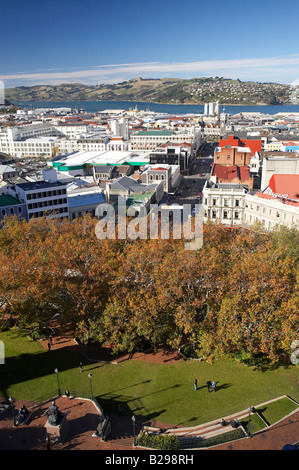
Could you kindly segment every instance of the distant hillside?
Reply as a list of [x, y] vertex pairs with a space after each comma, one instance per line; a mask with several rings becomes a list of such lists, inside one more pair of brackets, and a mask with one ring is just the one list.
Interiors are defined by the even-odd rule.
[[290, 104], [290, 86], [273, 83], [245, 82], [215, 77], [217, 78], [196, 78], [187, 80], [166, 78], [160, 79], [145, 79], [139, 78], [111, 85], [106, 84], [91, 86], [80, 84], [73, 84], [24, 86], [6, 89], [6, 96], [11, 102], [26, 101], [134, 101], [151, 102], [169, 104], [202, 104], [212, 101], [217, 101], [221, 104], [232, 105], [238, 104], [251, 105], [263, 105]]

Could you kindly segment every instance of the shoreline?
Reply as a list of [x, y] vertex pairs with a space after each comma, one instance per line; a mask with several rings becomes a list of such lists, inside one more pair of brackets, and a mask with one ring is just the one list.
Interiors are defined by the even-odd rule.
[[[41, 100], [16, 100], [16, 102], [29, 103], [41, 103], [39, 102], [47, 103], [60, 102], [65, 103], [72, 102], [100, 103], [109, 102], [113, 103], [118, 102], [134, 103], [138, 103], [148, 105], [152, 104], [156, 105], [179, 106], [203, 106], [208, 103], [197, 103], [191, 102], [179, 103], [157, 102], [150, 101], [150, 102], [145, 101], [131, 100], [81, 100], [71, 99], [73, 100], [59, 99], [45, 100], [39, 99]], [[277, 107], [286, 106], [297, 106], [291, 103], [271, 104], [263, 103], [251, 104], [241, 103], [243, 104], [219, 103], [219, 106], [223, 106], [240, 107], [244, 106], [259, 107], [273, 106]], [[14, 105], [14, 103], [11, 104]]]

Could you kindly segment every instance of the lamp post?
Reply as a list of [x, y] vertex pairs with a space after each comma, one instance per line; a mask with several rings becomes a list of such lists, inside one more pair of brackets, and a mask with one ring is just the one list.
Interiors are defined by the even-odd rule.
[[92, 380], [92, 374], [90, 373], [89, 372], [88, 377], [90, 381], [90, 390], [91, 400], [94, 400], [92, 389], [92, 383], [91, 378]]
[[15, 418], [14, 407], [14, 401], [12, 397], [10, 397], [9, 400], [11, 408], [13, 421], [13, 425], [15, 428], [16, 424]]
[[54, 372], [56, 373], [57, 380], [58, 386], [58, 395], [60, 396], [61, 394], [59, 380], [58, 372], [59, 373], [58, 369], [56, 368]]
[[132, 418], [133, 428], [133, 444], [134, 448], [136, 446], [135, 433], [135, 426], [136, 418], [134, 414], [133, 414]]
[[249, 413], [248, 420], [247, 435], [247, 437], [251, 437], [250, 430], [250, 419], [251, 411], [251, 407], [248, 408]]

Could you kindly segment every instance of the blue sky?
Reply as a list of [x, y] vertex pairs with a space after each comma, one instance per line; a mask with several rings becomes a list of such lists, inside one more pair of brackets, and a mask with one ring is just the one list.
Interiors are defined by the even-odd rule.
[[46, 83], [53, 84], [72, 82], [91, 84], [114, 83], [138, 77], [147, 78], [159, 78], [166, 77], [187, 78], [207, 76], [218, 76], [265, 82], [291, 83], [299, 79], [299, 41], [298, 32], [299, 2], [292, 0], [279, 1], [275, 0], [225, 0], [219, 1], [185, 0], [154, 0], [150, 1], [122, 0], [49, 0], [1, 0], [0, 29], [1, 33], [0, 50], [0, 78], [4, 83], [5, 87]]

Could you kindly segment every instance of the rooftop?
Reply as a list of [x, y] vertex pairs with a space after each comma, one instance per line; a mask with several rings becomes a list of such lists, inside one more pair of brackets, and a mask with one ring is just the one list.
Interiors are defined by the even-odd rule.
[[58, 181], [54, 182], [42, 181], [36, 181], [34, 182], [20, 183], [16, 185], [25, 191], [29, 191], [33, 190], [50, 188], [55, 187], [65, 187], [65, 184], [62, 183]]
[[0, 198], [0, 207], [4, 207], [9, 206], [20, 204], [20, 202], [12, 196], [8, 195], [1, 195]]

